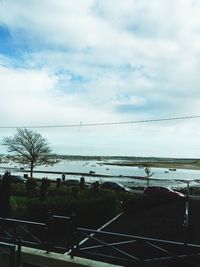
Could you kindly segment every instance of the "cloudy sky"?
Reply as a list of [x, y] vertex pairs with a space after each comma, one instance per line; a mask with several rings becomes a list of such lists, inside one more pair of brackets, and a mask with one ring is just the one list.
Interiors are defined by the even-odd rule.
[[[93, 123], [144, 120], [196, 115], [200, 115], [199, 109], [200, 103], [200, 0], [195, 0], [83, 0], [0, 0], [0, 128], [0, 137], [14, 134], [17, 130], [2, 128], [7, 126], [22, 127], [45, 125], [56, 125], [81, 124], [79, 127], [35, 129], [47, 138], [54, 152], [65, 154], [111, 155], [190, 157], [200, 157], [200, 119], [182, 120], [148, 123], [85, 127], [81, 125]], [[0, 145], [0, 153], [4, 153], [6, 148]]]

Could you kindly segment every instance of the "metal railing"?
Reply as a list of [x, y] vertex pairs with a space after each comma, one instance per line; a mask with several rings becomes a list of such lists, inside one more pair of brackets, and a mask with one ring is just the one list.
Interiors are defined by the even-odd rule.
[[166, 262], [183, 260], [187, 260], [191, 257], [199, 257], [200, 261], [200, 245], [188, 244], [181, 242], [170, 241], [159, 239], [150, 238], [109, 232], [90, 230], [92, 229], [77, 228], [78, 240], [86, 238], [86, 242], [77, 243], [74, 247], [71, 253], [73, 257], [77, 255], [79, 256], [117, 264], [121, 264], [124, 266], [150, 266], [148, 265], [156, 266], [161, 263]]
[[70, 250], [72, 248], [74, 241], [75, 225], [73, 219], [73, 215], [72, 217], [60, 216], [56, 215], [52, 215], [49, 217], [47, 229], [49, 234], [47, 243], [49, 246], [47, 250], [47, 253], [51, 251], [61, 252], [65, 252]]
[[[24, 246], [46, 250], [47, 254], [51, 251], [61, 252], [65, 252], [71, 248], [72, 236], [74, 232], [72, 221], [70, 217], [58, 216], [54, 215], [50, 215], [45, 223], [37, 222], [0, 217], [0, 241], [15, 244], [17, 244], [19, 239], [21, 240], [21, 244]], [[65, 228], [67, 229], [67, 233], [64, 239], [65, 244], [62, 241], [62, 245], [59, 245], [59, 240], [55, 240], [61, 233], [63, 241], [63, 235], [61, 232]], [[55, 224], [60, 221], [62, 222], [62, 227], [55, 227]], [[70, 240], [67, 243], [66, 240]]]
[[[17, 245], [13, 244], [6, 243], [4, 242], [0, 242], [0, 246], [1, 260], [2, 261], [6, 260], [7, 258], [7, 266], [12, 267], [20, 267], [21, 255], [21, 243], [19, 239]], [[2, 256], [5, 255], [6, 255], [6, 258]], [[2, 264], [4, 262], [2, 262], [0, 263]]]
[[173, 261], [186, 260], [190, 258], [200, 258], [200, 245], [191, 244], [186, 242], [177, 242], [131, 235], [108, 232], [75, 227], [74, 221], [72, 217], [68, 217], [49, 214], [47, 221], [43, 223], [7, 218], [0, 218], [0, 241], [9, 243], [14, 245], [18, 245], [20, 251], [21, 245], [44, 250], [48, 253], [53, 252], [67, 253], [73, 257], [77, 256], [118, 264], [125, 266], [144, 266], [148, 265], [157, 266], [156, 264]]

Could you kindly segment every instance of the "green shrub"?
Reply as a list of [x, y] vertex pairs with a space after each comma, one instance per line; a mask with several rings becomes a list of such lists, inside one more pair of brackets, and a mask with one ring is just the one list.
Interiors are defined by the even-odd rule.
[[27, 210], [27, 197], [16, 196], [12, 196], [11, 199], [11, 217], [17, 218], [21, 219], [26, 218]]
[[74, 201], [73, 205], [74, 207], [74, 212], [76, 213], [77, 217], [77, 221], [81, 223], [84, 226], [90, 227], [100, 225], [104, 223], [115, 215], [117, 210], [117, 200], [115, 195], [111, 194], [107, 194], [107, 195], [94, 198], [84, 198], [81, 202], [81, 199]]
[[60, 186], [62, 187], [56, 187], [56, 186], [54, 183], [52, 186], [51, 184], [49, 188], [48, 189], [48, 195], [49, 197], [56, 196], [63, 196], [67, 195], [71, 193], [71, 191], [70, 187]]
[[[67, 189], [63, 191], [59, 191], [60, 195], [51, 195], [54, 194], [56, 191], [55, 187], [50, 196], [45, 200], [41, 201], [37, 198], [31, 198], [25, 200], [27, 202], [22, 205], [23, 212], [19, 210], [19, 200], [20, 199], [16, 200], [17, 206], [13, 204], [13, 213], [18, 212], [25, 215], [27, 219], [44, 221], [46, 218], [48, 212], [50, 211], [54, 214], [62, 215], [67, 216], [71, 216], [74, 212], [76, 215], [78, 225], [85, 225], [90, 226], [95, 225], [95, 226], [105, 222], [109, 219], [116, 214], [118, 203], [117, 195], [112, 192], [103, 192], [99, 191], [99, 194], [93, 195], [92, 191], [88, 189], [86, 190], [79, 190], [74, 197], [72, 190]], [[26, 208], [24, 208], [24, 204], [25, 204]], [[62, 194], [65, 192], [65, 195]]]
[[35, 178], [28, 178], [26, 182], [26, 186], [27, 196], [29, 197], [33, 197], [38, 195], [38, 190], [39, 192], [38, 185], [38, 184]]
[[26, 193], [26, 186], [21, 184], [17, 185], [13, 185], [13, 193], [11, 206], [12, 210], [12, 216], [17, 218], [28, 219], [35, 221], [45, 221], [47, 217], [48, 212], [50, 211], [54, 214], [66, 216], [71, 216], [74, 212], [76, 215], [76, 221], [79, 226], [95, 227], [99, 226], [107, 221], [116, 214], [119, 210], [119, 199], [121, 199], [123, 195], [117, 193], [109, 190], [100, 190], [94, 194], [93, 190], [89, 188], [82, 190], [78, 187], [68, 187], [62, 186], [58, 188], [54, 185], [51, 185], [48, 190], [47, 198], [41, 201], [38, 196], [27, 198]]
[[26, 190], [26, 185], [24, 184], [19, 183], [17, 184], [12, 184], [11, 187], [11, 194], [15, 196], [25, 196], [27, 195]]

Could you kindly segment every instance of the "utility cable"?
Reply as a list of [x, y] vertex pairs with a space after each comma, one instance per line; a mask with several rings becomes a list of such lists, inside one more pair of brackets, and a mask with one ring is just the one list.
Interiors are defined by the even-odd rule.
[[7, 129], [26, 128], [62, 128], [83, 127], [105, 126], [119, 125], [130, 124], [148, 123], [157, 122], [169, 121], [182, 120], [195, 119], [200, 118], [200, 115], [195, 115], [197, 116], [189, 116], [173, 117], [165, 118], [151, 119], [141, 120], [127, 121], [111, 122], [93, 123], [82, 123], [82, 121], [81, 120], [81, 124], [72, 124], [54, 125], [44, 125], [26, 126], [0, 126], [0, 129]]

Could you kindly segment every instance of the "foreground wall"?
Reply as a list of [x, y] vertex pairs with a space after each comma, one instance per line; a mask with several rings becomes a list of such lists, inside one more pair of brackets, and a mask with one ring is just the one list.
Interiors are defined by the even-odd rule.
[[104, 263], [87, 259], [80, 258], [78, 257], [74, 257], [73, 259], [68, 255], [53, 253], [48, 254], [45, 252], [41, 250], [33, 249], [25, 247], [22, 247], [21, 261], [24, 262], [32, 264], [40, 265], [46, 267], [46, 266], [51, 267], [80, 267], [84, 266], [101, 267], [115, 267], [118, 265], [107, 264], [109, 263]]

